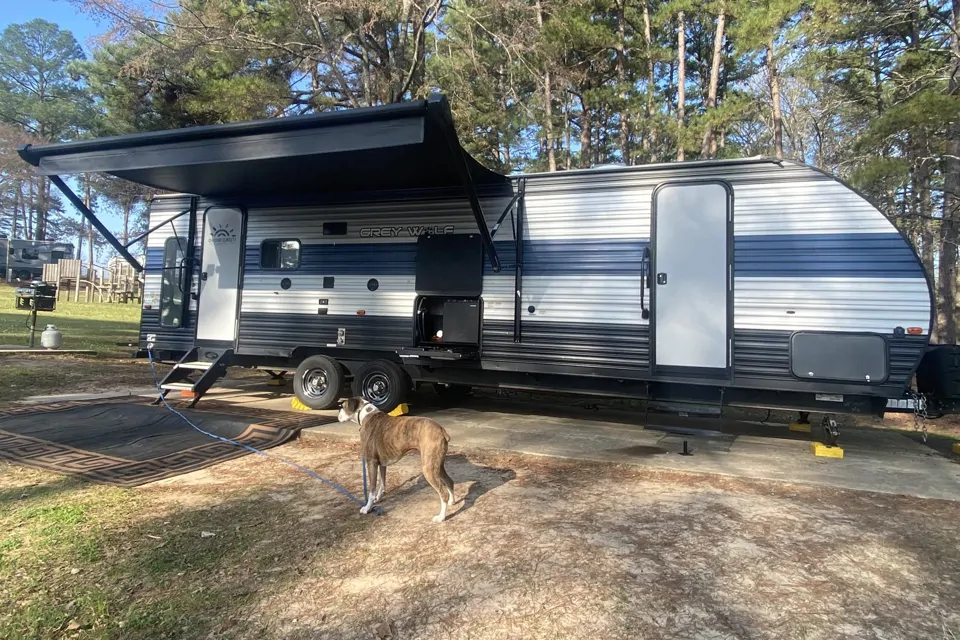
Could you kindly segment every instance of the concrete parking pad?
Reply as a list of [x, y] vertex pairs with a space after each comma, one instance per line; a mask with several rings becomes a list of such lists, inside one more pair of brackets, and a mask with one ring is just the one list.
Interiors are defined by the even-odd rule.
[[[811, 453], [810, 442], [820, 436], [815, 426], [812, 434], [790, 433], [784, 425], [760, 425], [725, 421], [723, 433], [678, 435], [664, 430], [643, 427], [643, 412], [585, 411], [576, 408], [473, 399], [460, 408], [440, 408], [428, 400], [412, 406], [418, 415], [427, 415], [439, 421], [450, 433], [452, 450], [505, 451], [567, 459], [609, 462], [680, 471], [722, 474], [735, 477], [792, 482], [835, 488], [879, 492], [935, 499], [960, 500], [960, 458], [945, 456], [894, 431], [853, 428], [842, 429], [840, 441], [846, 456], [842, 459], [817, 458]], [[218, 400], [280, 410], [290, 410], [290, 390], [269, 390], [260, 383], [245, 381], [231, 389], [221, 388], [209, 394]], [[304, 434], [353, 440], [358, 438], [356, 424], [333, 424], [308, 430]], [[682, 419], [659, 419], [658, 424], [674, 423], [682, 426]], [[685, 439], [692, 456], [681, 455]]]

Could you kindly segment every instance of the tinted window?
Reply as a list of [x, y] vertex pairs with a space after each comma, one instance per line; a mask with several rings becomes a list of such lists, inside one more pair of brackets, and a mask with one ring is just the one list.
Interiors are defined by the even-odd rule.
[[300, 242], [297, 240], [270, 240], [262, 242], [261, 246], [260, 265], [262, 269], [277, 269], [288, 270], [297, 269], [300, 264]]
[[177, 237], [171, 237], [166, 240], [164, 247], [163, 264], [160, 295], [160, 326], [179, 327], [182, 323], [185, 296], [181, 288], [180, 279], [182, 275], [181, 262], [185, 254]]

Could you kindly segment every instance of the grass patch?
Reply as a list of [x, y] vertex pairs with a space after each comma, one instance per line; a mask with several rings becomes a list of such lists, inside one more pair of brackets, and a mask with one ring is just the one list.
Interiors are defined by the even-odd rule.
[[[244, 607], [262, 589], [265, 574], [273, 581], [295, 574], [305, 546], [300, 536], [290, 534], [300, 525], [298, 510], [266, 497], [262, 488], [235, 488], [225, 495], [214, 490], [196, 505], [187, 506], [157, 498], [174, 495], [177, 491], [141, 491], [102, 486], [0, 463], [0, 604], [0, 640], [79, 638], [101, 640], [196, 639], [209, 637], [227, 622], [241, 632]], [[327, 551], [315, 548], [319, 556]]]
[[[47, 324], [56, 324], [63, 334], [63, 348], [96, 350], [99, 357], [129, 357], [130, 349], [116, 344], [116, 342], [137, 340], [141, 305], [134, 303], [92, 303], [76, 302], [60, 299], [55, 312], [38, 314], [38, 328], [42, 329]], [[0, 286], [0, 345], [29, 345], [29, 332], [26, 325], [29, 313], [15, 309], [14, 287], [6, 284]]]

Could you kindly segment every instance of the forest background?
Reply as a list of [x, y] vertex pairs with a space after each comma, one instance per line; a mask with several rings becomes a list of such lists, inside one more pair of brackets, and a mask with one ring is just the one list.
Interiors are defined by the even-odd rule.
[[[108, 260], [111, 252], [43, 177], [35, 177], [14, 151], [19, 144], [67, 140], [368, 106], [424, 97], [437, 90], [449, 96], [462, 144], [481, 162], [501, 172], [560, 171], [608, 163], [639, 164], [764, 155], [805, 161], [847, 181], [890, 217], [914, 244], [935, 285], [937, 311], [936, 340], [957, 343], [960, 218], [960, 0], [706, 0], [179, 0], [60, 0], [102, 27], [86, 53], [69, 29], [40, 18], [7, 26], [0, 35], [0, 232], [15, 237], [72, 241], [88, 264]], [[72, 182], [91, 207], [114, 211], [118, 237], [125, 242], [144, 229], [147, 190], [97, 175]]]

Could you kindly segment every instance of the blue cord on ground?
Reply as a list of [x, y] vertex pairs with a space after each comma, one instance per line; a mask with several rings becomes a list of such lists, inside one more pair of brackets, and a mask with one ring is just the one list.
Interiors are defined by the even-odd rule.
[[[155, 384], [161, 400], [165, 407], [180, 418], [198, 432], [211, 438], [236, 446], [240, 447], [264, 457], [270, 458], [286, 464], [335, 489], [359, 505], [365, 505], [365, 500], [361, 500], [339, 485], [318, 475], [314, 472], [298, 464], [248, 445], [208, 432], [198, 427], [184, 415], [169, 404], [164, 396], [160, 381], [156, 371], [151, 348], [147, 348], [147, 352]], [[361, 460], [364, 498], [368, 497], [367, 484], [367, 477], [365, 460]], [[378, 515], [382, 515], [382, 508], [379, 504], [374, 506]]]

